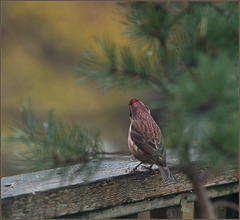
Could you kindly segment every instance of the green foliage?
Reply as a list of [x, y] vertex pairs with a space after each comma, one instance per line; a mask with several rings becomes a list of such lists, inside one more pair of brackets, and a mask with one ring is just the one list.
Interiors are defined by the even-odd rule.
[[190, 2], [182, 3], [133, 2], [129, 3], [119, 3], [122, 8], [117, 11], [122, 18], [117, 21], [124, 25], [124, 34], [128, 37], [130, 46], [120, 47], [107, 38], [98, 41], [103, 51], [99, 54], [89, 49], [82, 54], [79, 66], [75, 69], [87, 80], [95, 80], [100, 87], [109, 88], [116, 87], [120, 89], [147, 87], [154, 88], [160, 94], [161, 100], [154, 102], [151, 106], [159, 110], [160, 125], [166, 138], [166, 143], [179, 155], [182, 166], [189, 166], [189, 150], [193, 149], [198, 153], [201, 160], [219, 165], [237, 162], [238, 142], [238, 4], [234, 2], [227, 2], [215, 3], [211, 2], [197, 3]]
[[237, 163], [238, 137], [238, 72], [237, 67], [231, 59], [224, 54], [214, 59], [210, 59], [206, 56], [199, 56], [198, 66], [190, 72], [184, 73], [173, 86], [172, 89], [177, 97], [167, 101], [168, 108], [167, 117], [171, 118], [168, 122], [168, 129], [167, 134], [173, 132], [178, 135], [168, 135], [169, 146], [177, 146], [184, 149], [187, 144], [194, 148], [200, 150], [201, 157], [211, 163], [214, 157], [214, 163], [219, 165], [224, 161], [231, 159], [232, 162]]
[[[74, 70], [80, 73], [85, 76], [78, 81], [79, 84], [85, 83], [92, 80], [96, 80], [98, 85], [103, 88], [111, 89], [112, 88], [129, 88], [130, 86], [137, 87], [146, 84], [145, 77], [149, 77], [149, 81], [154, 80], [145, 73], [150, 70], [151, 64], [149, 58], [146, 59], [146, 55], [140, 56], [137, 58], [135, 58], [132, 48], [127, 46], [122, 48], [118, 48], [112, 41], [109, 36], [105, 36], [102, 40], [96, 38], [95, 41], [101, 50], [102, 51], [98, 52], [92, 48], [83, 50], [80, 58], [81, 62], [80, 65], [75, 67]], [[133, 81], [132, 80], [138, 78], [138, 79]]]
[[27, 150], [17, 153], [17, 161], [18, 168], [22, 168], [30, 171], [51, 168], [79, 163], [83, 163], [93, 160], [101, 159], [101, 143], [99, 131], [95, 129], [86, 129], [76, 123], [72, 126], [66, 125], [61, 122], [56, 120], [53, 109], [49, 111], [47, 120], [41, 124], [44, 126], [40, 129], [37, 124], [31, 104], [31, 100], [29, 97], [26, 102], [20, 109], [22, 116], [22, 121], [14, 119], [16, 127], [11, 128], [14, 133], [8, 137], [4, 137], [3, 140], [12, 144], [24, 144]]

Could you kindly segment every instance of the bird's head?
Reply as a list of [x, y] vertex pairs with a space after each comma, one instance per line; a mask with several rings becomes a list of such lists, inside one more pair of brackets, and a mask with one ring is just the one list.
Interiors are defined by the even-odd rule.
[[139, 100], [135, 98], [136, 99], [132, 99], [129, 101], [130, 117], [130, 118], [134, 117], [134, 118], [138, 117], [142, 117], [144, 114], [148, 114], [149, 116], [150, 112], [150, 109], [143, 103]]

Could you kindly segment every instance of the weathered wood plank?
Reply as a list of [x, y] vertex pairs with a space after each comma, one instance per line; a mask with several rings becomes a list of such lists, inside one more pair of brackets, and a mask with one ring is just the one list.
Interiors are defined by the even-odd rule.
[[[146, 199], [141, 201], [119, 205], [109, 208], [97, 210], [89, 212], [85, 212], [79, 213], [74, 215], [75, 218], [82, 218], [99, 219], [103, 219], [119, 217], [125, 215], [156, 209], [168, 207], [180, 205], [183, 197], [187, 197], [187, 202], [191, 202], [195, 201], [195, 197], [192, 191], [186, 191], [181, 193], [162, 196], [151, 199]], [[214, 198], [231, 194], [238, 192], [238, 181], [233, 183], [227, 184], [207, 187], [208, 195], [210, 198]], [[73, 217], [69, 215], [67, 216], [61, 216], [63, 217], [69, 218]]]
[[[173, 173], [182, 183], [163, 183], [159, 172], [157, 170], [154, 174], [150, 174], [147, 170], [136, 173], [126, 173], [126, 168], [133, 168], [139, 162], [135, 161], [130, 161], [130, 157], [121, 157], [118, 159], [103, 161], [98, 168], [97, 172], [89, 178], [89, 182], [86, 181], [84, 175], [80, 174], [70, 181], [70, 177], [74, 170], [78, 169], [78, 165], [72, 167], [68, 172], [63, 175], [67, 178], [62, 182], [62, 167], [54, 170], [49, 170], [3, 178], [1, 183], [2, 199], [2, 218], [50, 218], [73, 214], [81, 212], [81, 217], [89, 217], [94, 218], [94, 213], [98, 210], [108, 209], [106, 213], [111, 209], [118, 214], [114, 216], [103, 214], [103, 218], [110, 218], [135, 213], [141, 211], [151, 210], [155, 208], [161, 208], [162, 204], [166, 204], [166, 199], [170, 205], [178, 205], [182, 197], [182, 193], [188, 192], [192, 195], [192, 186], [184, 174], [172, 168]], [[208, 174], [204, 185], [214, 192], [216, 185], [237, 184], [238, 179], [237, 170], [233, 169], [226, 173], [214, 173]], [[131, 209], [131, 205], [140, 202], [140, 210]], [[226, 193], [236, 193], [235, 186], [231, 192], [228, 189]], [[87, 166], [94, 166], [93, 162]], [[208, 172], [207, 168], [201, 172]], [[89, 215], [90, 210], [92, 214]]]

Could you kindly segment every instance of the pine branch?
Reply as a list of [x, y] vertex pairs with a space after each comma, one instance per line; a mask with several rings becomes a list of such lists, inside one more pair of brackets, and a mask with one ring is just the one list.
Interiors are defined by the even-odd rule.
[[222, 17], [223, 15], [224, 17], [225, 13], [224, 9], [218, 6], [212, 2], [207, 2], [207, 4], [214, 8]]
[[173, 95], [169, 89], [165, 86], [164, 81], [165, 80], [159, 80], [159, 79], [148, 74], [134, 72], [128, 71], [125, 70], [125, 71], [115, 68], [113, 68], [112, 67], [111, 72], [116, 75], [129, 76], [133, 76], [134, 79], [137, 79], [146, 80], [154, 84], [159, 88], [161, 88], [166, 95], [170, 97], [173, 96]]
[[170, 28], [172, 26], [180, 20], [183, 16], [189, 12], [196, 3], [190, 2], [188, 2], [188, 5], [183, 9], [182, 10], [179, 14], [177, 14], [169, 23]]
[[29, 97], [21, 108], [22, 117], [23, 121], [15, 119], [14, 122], [16, 126], [12, 128], [14, 133], [2, 139], [9, 144], [21, 144], [25, 145], [27, 149], [21, 152], [16, 152], [17, 157], [15, 159], [19, 168], [30, 171], [42, 169], [52, 168], [69, 165], [76, 163], [84, 163], [93, 160], [100, 160], [102, 157], [101, 148], [102, 144], [99, 131], [95, 129], [86, 129], [76, 123], [70, 126], [56, 120], [53, 110], [49, 111], [47, 121], [42, 122], [43, 128], [41, 129], [38, 127], [35, 119], [35, 115], [31, 105], [31, 100]]

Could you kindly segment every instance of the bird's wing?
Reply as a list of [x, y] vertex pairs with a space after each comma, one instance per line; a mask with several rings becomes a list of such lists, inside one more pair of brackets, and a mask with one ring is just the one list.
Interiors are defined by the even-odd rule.
[[[157, 129], [156, 130], [156, 135], [150, 135], [142, 129], [141, 125], [140, 125], [135, 121], [132, 122], [131, 131], [131, 138], [135, 143], [138, 148], [145, 153], [152, 157], [156, 163], [166, 166], [166, 152], [164, 144], [162, 135], [161, 133], [159, 128]], [[158, 129], [159, 129], [159, 131], [157, 131]]]

